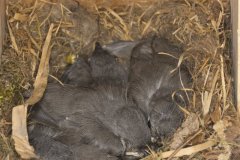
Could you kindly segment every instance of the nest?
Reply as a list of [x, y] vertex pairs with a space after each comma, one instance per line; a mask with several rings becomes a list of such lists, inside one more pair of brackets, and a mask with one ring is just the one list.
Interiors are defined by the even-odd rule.
[[[170, 159], [175, 156], [184, 159], [237, 159], [240, 152], [237, 143], [240, 128], [237, 124], [237, 113], [233, 105], [231, 67], [232, 69], [231, 52], [230, 5], [228, 0], [163, 0], [159, 1], [155, 0], [148, 1], [136, 0], [130, 2], [126, 0], [106, 2], [102, 1], [86, 1], [80, 0], [76, 1], [58, 0], [9, 0], [7, 7], [7, 23], [8, 33], [5, 43], [5, 50], [2, 57], [2, 67], [0, 85], [0, 103], [1, 107], [0, 118], [1, 132], [0, 141], [0, 158], [16, 157], [9, 133], [11, 125], [9, 118], [13, 106], [23, 102], [22, 93], [32, 86], [45, 40], [50, 24], [54, 24], [51, 46], [50, 77], [58, 79], [66, 65], [73, 63], [75, 58], [80, 55], [87, 55], [91, 53], [96, 41], [104, 44], [120, 40], [137, 40], [155, 36], [165, 37], [184, 50], [183, 56], [178, 60], [187, 64], [193, 78], [193, 87], [187, 90], [191, 93], [190, 104], [186, 111], [186, 119], [181, 128], [178, 129], [172, 138], [168, 139], [158, 153], [151, 151], [146, 159], [166, 158]], [[170, 150], [176, 150], [173, 152], [164, 152]]]

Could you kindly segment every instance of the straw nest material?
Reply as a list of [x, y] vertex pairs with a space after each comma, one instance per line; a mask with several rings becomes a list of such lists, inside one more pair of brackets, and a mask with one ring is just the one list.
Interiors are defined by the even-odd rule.
[[231, 44], [230, 15], [230, 5], [228, 0], [150, 0], [136, 0], [132, 1], [124, 0], [110, 2], [97, 0], [93, 1], [41, 0], [9, 0], [7, 7], [7, 24], [8, 34], [5, 41], [5, 50], [2, 57], [2, 65], [0, 85], [0, 103], [1, 107], [0, 114], [0, 159], [17, 157], [14, 151], [10, 135], [10, 116], [12, 106], [24, 102], [22, 93], [32, 87], [42, 49], [50, 24], [54, 24], [51, 46], [50, 77], [57, 80], [67, 64], [72, 63], [79, 54], [90, 54], [96, 41], [104, 44], [119, 40], [134, 40], [146, 38], [152, 36], [160, 36], [165, 37], [184, 50], [184, 55], [179, 59], [179, 63], [186, 63], [193, 78], [193, 87], [185, 90], [189, 93], [190, 105], [185, 111], [186, 119], [181, 128], [177, 130], [173, 137], [163, 142], [163, 147], [159, 148], [159, 152], [149, 151], [149, 156], [144, 159], [166, 158], [171, 159], [175, 156], [184, 159], [217, 159], [221, 160], [230, 159], [239, 159], [238, 140], [240, 128], [237, 121], [236, 111], [233, 104], [231, 71], [232, 65], [230, 53]]

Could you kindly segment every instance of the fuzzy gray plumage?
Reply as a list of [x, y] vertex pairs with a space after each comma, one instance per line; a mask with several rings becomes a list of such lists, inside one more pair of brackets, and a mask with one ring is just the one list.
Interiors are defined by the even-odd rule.
[[[150, 136], [158, 137], [162, 137], [170, 135], [179, 127], [184, 116], [177, 105], [172, 99], [172, 93], [176, 90], [182, 89], [183, 86], [188, 87], [190, 83], [190, 75], [185, 67], [181, 67], [181, 82], [178, 70], [172, 72], [177, 66], [178, 60], [166, 54], [157, 54], [161, 52], [167, 53], [177, 57], [181, 56], [178, 48], [170, 44], [167, 40], [156, 38], [156, 39], [134, 42], [123, 42], [115, 43], [101, 47], [98, 43], [92, 55], [88, 60], [81, 58], [66, 70], [62, 77], [62, 81], [68, 85], [62, 86], [55, 84], [49, 84], [43, 98], [33, 109], [31, 115], [31, 119], [37, 121], [38, 123], [29, 127], [30, 139], [40, 156], [44, 159], [71, 159], [83, 159], [90, 160], [95, 158], [100, 159], [119, 159], [126, 151], [133, 150], [143, 147], [150, 142]], [[179, 104], [183, 104], [186, 99], [185, 92], [178, 92], [174, 97]], [[91, 155], [88, 150], [92, 150]], [[147, 125], [149, 120], [150, 126]]]

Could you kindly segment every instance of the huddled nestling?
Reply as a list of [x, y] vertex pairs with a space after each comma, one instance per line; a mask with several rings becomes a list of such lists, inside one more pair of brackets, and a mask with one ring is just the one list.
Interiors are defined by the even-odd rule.
[[132, 159], [139, 159], [146, 155], [146, 150], [148, 146], [172, 135], [181, 125], [184, 118], [184, 109], [188, 104], [188, 94], [185, 89], [191, 87], [191, 76], [187, 68], [184, 64], [179, 63], [179, 58], [182, 54], [181, 49], [171, 44], [167, 39], [163, 38], [154, 37], [148, 39], [136, 41], [121, 41], [108, 44], [102, 46], [98, 43], [96, 43], [95, 49], [89, 57], [79, 57], [72, 65], [67, 67], [60, 80], [64, 85], [57, 83], [49, 83], [44, 95], [40, 102], [31, 108], [30, 113], [30, 122], [28, 129], [30, 142], [34, 147], [37, 153], [41, 159], [48, 160], [109, 160]]

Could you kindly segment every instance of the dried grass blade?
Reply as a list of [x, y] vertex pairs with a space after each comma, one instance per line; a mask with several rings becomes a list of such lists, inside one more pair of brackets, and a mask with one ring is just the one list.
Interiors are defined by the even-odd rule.
[[117, 18], [123, 27], [123, 29], [128, 36], [129, 31], [127, 26], [123, 19], [115, 12], [111, 9], [110, 8], [106, 8], [108, 12], [112, 14], [115, 18]]
[[152, 21], [152, 17], [146, 24], [141, 34], [141, 37], [145, 36], [145, 35], [147, 31], [151, 25]]
[[209, 112], [210, 107], [212, 99], [213, 94], [217, 80], [218, 80], [219, 69], [218, 68], [217, 72], [216, 72], [212, 82], [211, 90], [210, 90], [209, 94], [205, 95], [203, 101], [204, 99], [203, 104], [203, 115], [206, 116]]
[[28, 31], [26, 27], [24, 27], [25, 30], [31, 41], [34, 45], [39, 51], [41, 50], [40, 46], [32, 36], [29, 31]]
[[220, 55], [221, 65], [221, 76], [222, 86], [222, 90], [223, 98], [222, 96], [223, 102], [223, 113], [226, 109], [226, 98], [227, 100], [226, 93], [226, 86], [224, 72], [224, 66], [223, 59], [222, 55]]
[[[217, 143], [214, 141], [210, 140], [204, 143], [189, 147], [181, 149], [176, 155], [173, 156], [175, 157], [180, 157], [188, 155], [192, 155], [193, 154], [207, 149], [215, 145]], [[158, 153], [158, 158], [167, 158], [171, 156], [175, 151], [176, 150], [171, 150], [173, 151], [162, 152], [164, 153]], [[152, 160], [152, 155], [148, 156], [142, 159], [143, 160]], [[153, 157], [156, 158], [157, 160], [157, 157]]]
[[8, 21], [7, 24], [8, 28], [10, 36], [10, 37], [12, 44], [13, 47], [17, 53], [19, 53], [19, 49], [17, 44], [16, 41], [15, 37], [13, 33], [10, 25]]
[[33, 92], [31, 96], [26, 102], [27, 104], [32, 105], [39, 101], [43, 95], [46, 87], [47, 85], [48, 75], [49, 71], [49, 67], [50, 49], [50, 43], [52, 35], [52, 33], [54, 25], [52, 24], [51, 23], [45, 42], [42, 50], [42, 54], [40, 62], [38, 71], [35, 82], [34, 83], [34, 88]]

